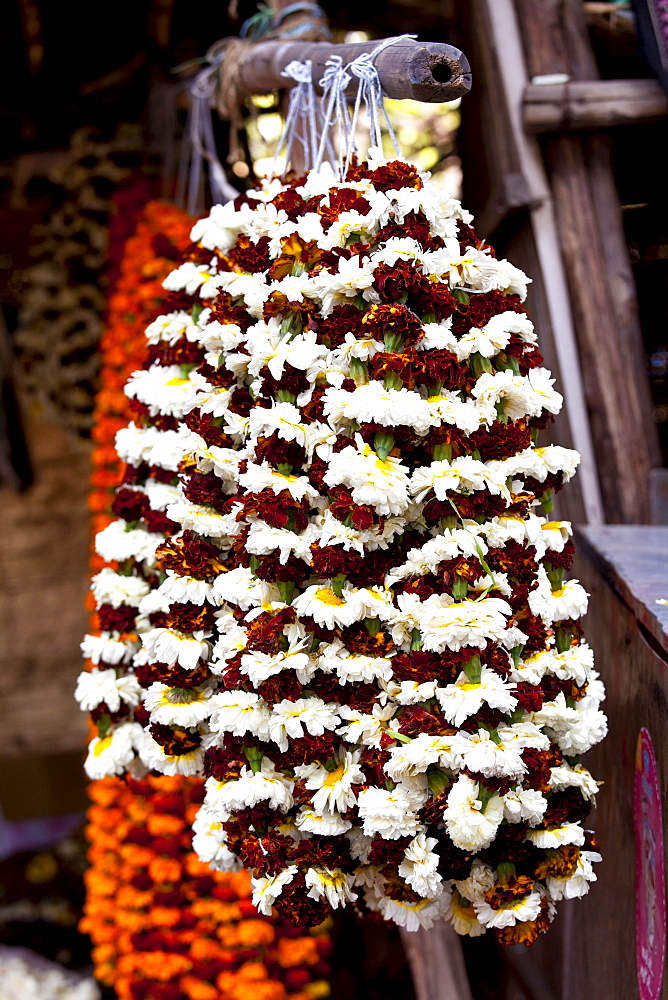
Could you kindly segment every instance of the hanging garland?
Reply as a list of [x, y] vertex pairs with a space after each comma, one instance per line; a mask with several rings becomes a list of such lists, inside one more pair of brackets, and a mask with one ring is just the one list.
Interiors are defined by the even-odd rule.
[[[183, 996], [196, 1000], [313, 1000], [328, 995], [326, 955], [331, 947], [325, 926], [307, 936], [259, 915], [250, 901], [251, 889], [248, 873], [212, 873], [193, 854], [190, 824], [204, 793], [200, 778], [160, 777], [126, 783], [112, 777], [91, 782], [88, 836], [90, 843], [86, 914], [80, 928], [91, 936], [96, 976], [104, 985], [113, 986], [120, 1000], [179, 1000]], [[146, 354], [145, 325], [153, 318], [164, 295], [162, 282], [188, 245], [192, 220], [173, 205], [157, 201], [146, 204], [134, 236], [127, 241], [117, 286], [109, 304], [109, 327], [102, 340], [102, 387], [96, 400], [91, 505], [98, 531], [114, 520], [109, 513], [123, 468], [111, 444], [116, 432], [129, 422], [129, 402], [121, 388]], [[158, 509], [146, 515], [154, 532], [170, 529]], [[96, 660], [100, 649], [99, 636], [88, 636], [85, 645]], [[106, 565], [100, 554], [93, 555], [93, 567], [99, 571]], [[102, 730], [109, 723], [99, 710], [93, 714]], [[110, 697], [112, 711], [126, 705], [121, 693], [118, 706]], [[89, 687], [89, 675], [83, 675], [79, 688]]]
[[[123, 467], [114, 447], [115, 434], [130, 420], [129, 401], [122, 390], [131, 374], [140, 367], [146, 352], [144, 332], [147, 325], [159, 312], [164, 293], [162, 282], [189, 245], [192, 219], [174, 205], [155, 199], [144, 206], [135, 231], [126, 241], [119, 265], [119, 274], [108, 303], [107, 325], [100, 342], [101, 359], [100, 382], [93, 413], [92, 490], [89, 499], [95, 533], [103, 529], [113, 518], [110, 512], [116, 489], [122, 481]], [[103, 563], [99, 559], [93, 568], [100, 569]]]
[[[284, 185], [276, 181], [213, 212], [192, 230], [196, 245], [164, 284], [171, 294], [164, 314], [148, 327], [149, 359], [127, 385], [136, 421], [117, 435], [117, 451], [129, 467], [113, 507], [119, 518], [98, 536], [98, 551], [117, 562], [92, 581], [103, 635], [90, 648], [98, 665], [78, 693], [101, 727], [89, 748], [87, 768], [92, 777], [144, 771], [206, 776], [206, 796], [194, 823], [194, 849], [215, 870], [249, 867], [258, 909], [309, 926], [350, 901], [414, 930], [444, 916], [464, 935], [492, 930], [503, 943], [531, 942], [548, 927], [559, 899], [586, 893], [599, 854], [583, 824], [598, 786], [579, 758], [605, 734], [601, 684], [579, 624], [587, 596], [578, 582], [563, 580], [574, 554], [568, 523], [548, 520], [552, 497], [576, 471], [577, 453], [536, 440], [561, 406], [523, 306], [528, 278], [475, 236], [470, 216], [411, 166], [400, 161], [353, 165], [339, 184], [326, 169]], [[166, 542], [146, 528], [155, 508], [169, 521]]]

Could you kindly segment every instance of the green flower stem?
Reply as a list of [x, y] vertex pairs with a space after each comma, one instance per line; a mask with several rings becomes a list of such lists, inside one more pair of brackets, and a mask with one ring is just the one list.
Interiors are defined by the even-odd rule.
[[472, 658], [463, 664], [463, 670], [471, 683], [476, 684], [480, 683], [481, 678], [482, 664], [479, 655], [474, 655]]
[[357, 358], [352, 357], [350, 361], [350, 374], [357, 386], [359, 386], [369, 383], [368, 371], [368, 367], [367, 363]]
[[452, 458], [452, 445], [440, 444], [435, 446], [434, 446], [432, 455], [434, 461], [446, 461], [450, 462]]
[[427, 776], [428, 786], [433, 795], [439, 795], [452, 785], [452, 778], [439, 768], [432, 764], [427, 769]]
[[337, 598], [342, 598], [343, 589], [346, 579], [346, 574], [338, 574], [331, 579], [332, 590]]
[[374, 449], [381, 461], [385, 461], [395, 445], [395, 439], [390, 433], [377, 433], [374, 438]]
[[292, 581], [277, 581], [276, 586], [278, 590], [282, 601], [287, 605], [291, 604], [294, 595], [295, 583]]
[[419, 629], [415, 628], [412, 630], [411, 643], [410, 647], [411, 651], [421, 651], [423, 644], [422, 637]]
[[247, 759], [251, 768], [253, 774], [257, 774], [261, 769], [263, 754], [261, 750], [255, 747], [244, 747], [243, 752]]

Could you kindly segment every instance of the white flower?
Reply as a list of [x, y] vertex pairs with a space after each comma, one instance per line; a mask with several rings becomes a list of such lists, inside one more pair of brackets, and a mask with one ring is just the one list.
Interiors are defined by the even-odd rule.
[[497, 419], [497, 406], [502, 406], [504, 415], [513, 421], [528, 415], [534, 416], [539, 414], [541, 409], [533, 394], [527, 376], [513, 375], [510, 370], [491, 373], [482, 373], [472, 390], [472, 394], [476, 400], [483, 421], [490, 424]]
[[211, 690], [196, 688], [190, 689], [173, 688], [155, 681], [144, 693], [143, 700], [144, 707], [151, 715], [151, 721], [165, 725], [177, 725], [186, 727], [194, 727], [206, 719], [211, 713], [210, 698]]
[[340, 258], [337, 272], [333, 273], [324, 269], [318, 273], [313, 282], [314, 295], [320, 299], [322, 316], [329, 316], [334, 306], [348, 299], [353, 299], [374, 283], [374, 276], [367, 259], [356, 257], [350, 259]]
[[458, 934], [473, 937], [479, 936], [485, 932], [485, 927], [479, 922], [473, 902], [454, 887], [451, 892], [443, 893], [448, 905], [444, 914]]
[[134, 559], [150, 567], [154, 563], [156, 547], [164, 542], [164, 537], [156, 533], [150, 533], [142, 527], [129, 529], [127, 523], [121, 519], [111, 523], [96, 535], [95, 542], [96, 552], [107, 562], [117, 561], [122, 562], [128, 559]]
[[417, 392], [403, 388], [385, 388], [382, 382], [371, 381], [351, 391], [344, 389], [328, 388], [323, 395], [324, 413], [333, 428], [338, 430], [353, 421], [360, 423], [372, 422], [391, 427], [398, 425], [407, 425], [413, 428], [418, 435], [426, 435], [432, 424], [429, 408], [425, 400]]
[[563, 482], [567, 483], [574, 474], [580, 462], [580, 456], [577, 451], [554, 445], [550, 445], [534, 449], [535, 454], [542, 464], [542, 472], [534, 477], [540, 482], [544, 482], [548, 475], [561, 473], [563, 477]]
[[244, 205], [238, 212], [234, 207], [234, 203], [230, 201], [223, 205], [219, 204], [213, 206], [208, 216], [196, 222], [190, 234], [191, 240], [210, 250], [218, 250], [222, 253], [226, 253], [235, 243], [244, 222], [250, 213], [248, 207]]
[[496, 881], [496, 874], [488, 865], [478, 859], [474, 859], [472, 863], [470, 872], [466, 879], [462, 880], [455, 880], [454, 884], [461, 895], [470, 901], [477, 901], [482, 899], [485, 893], [495, 885]]
[[306, 685], [316, 671], [316, 665], [304, 651], [305, 640], [298, 640], [286, 650], [273, 654], [267, 654], [254, 650], [241, 656], [241, 669], [247, 676], [255, 687], [286, 669], [295, 670], [299, 682]]
[[369, 837], [379, 832], [383, 838], [391, 840], [409, 835], [413, 836], [420, 831], [420, 824], [412, 809], [409, 795], [399, 785], [392, 791], [375, 787], [364, 788], [358, 795], [358, 813], [363, 822], [363, 833]]
[[319, 868], [308, 868], [305, 874], [305, 883], [309, 890], [307, 894], [310, 898], [317, 900], [324, 897], [331, 907], [335, 909], [355, 900], [358, 895], [351, 890], [351, 878], [339, 869]]
[[149, 591], [149, 586], [141, 577], [121, 575], [106, 567], [93, 577], [91, 583], [91, 588], [98, 607], [104, 604], [110, 604], [114, 609], [125, 605], [137, 607], [142, 599]]
[[206, 386], [205, 379], [195, 371], [184, 379], [179, 365], [164, 366], [155, 363], [149, 369], [137, 371], [132, 374], [125, 387], [125, 394], [132, 399], [136, 399], [147, 406], [150, 414], [154, 416], [164, 414], [180, 418], [196, 404], [197, 390]]
[[338, 712], [345, 725], [341, 726], [337, 731], [347, 742], [355, 744], [360, 743], [366, 746], [380, 747], [380, 741], [389, 721], [396, 711], [396, 705], [388, 705], [382, 708], [379, 704], [375, 704], [370, 715], [346, 705], [339, 706]]
[[397, 900], [389, 897], [374, 889], [369, 889], [365, 894], [365, 901], [370, 908], [379, 911], [386, 920], [391, 921], [410, 932], [417, 931], [421, 928], [430, 929], [436, 921], [443, 917], [447, 911], [446, 894], [442, 894], [433, 899], [424, 898], [417, 901]]
[[226, 603], [237, 605], [244, 610], [271, 604], [279, 601], [279, 593], [276, 586], [256, 578], [250, 569], [241, 566], [218, 576], [212, 585], [213, 593], [217, 601], [222, 605]]
[[80, 645], [83, 656], [97, 665], [103, 663], [116, 666], [122, 663], [129, 663], [138, 645], [133, 640], [115, 640], [105, 633], [99, 636], [86, 634]]
[[539, 792], [532, 789], [513, 788], [503, 796], [504, 804], [504, 817], [508, 823], [516, 823], [527, 821], [532, 826], [541, 821], [547, 807], [547, 799]]
[[406, 849], [403, 860], [399, 866], [398, 873], [420, 896], [434, 898], [443, 891], [442, 877], [437, 870], [440, 858], [438, 854], [433, 851], [438, 842], [436, 838], [428, 838], [421, 832], [413, 840]]
[[588, 594], [577, 580], [570, 580], [565, 582], [561, 588], [551, 593], [552, 603], [552, 621], [560, 621], [566, 619], [577, 619], [586, 614], [588, 601]]
[[433, 681], [428, 681], [420, 683], [411, 680], [398, 682], [392, 680], [385, 684], [381, 685], [399, 705], [408, 705], [419, 704], [436, 696], [437, 682]]
[[592, 862], [598, 862], [602, 860], [600, 853], [589, 851], [580, 851], [575, 871], [566, 878], [548, 876], [545, 881], [550, 894], [554, 900], [576, 898], [584, 896], [589, 890], [589, 884], [598, 879], [592, 868]]
[[84, 765], [85, 772], [91, 780], [98, 780], [102, 778], [123, 774], [134, 758], [136, 742], [143, 736], [143, 730], [138, 723], [125, 722], [113, 728], [104, 738], [94, 737], [89, 744], [87, 756]]
[[469, 434], [479, 430], [481, 418], [478, 408], [471, 402], [462, 401], [455, 393], [448, 390], [441, 390], [440, 394], [428, 397], [426, 401], [429, 417], [430, 426], [435, 427], [442, 425], [450, 425], [455, 426]]
[[332, 771], [317, 763], [299, 766], [294, 769], [295, 775], [305, 781], [305, 787], [309, 790], [317, 790], [312, 799], [313, 808], [320, 814], [344, 812], [356, 804], [356, 796], [352, 786], [356, 784], [365, 784], [367, 779], [359, 764], [360, 754], [348, 752], [340, 748]]
[[239, 477], [239, 485], [249, 492], [260, 492], [266, 488], [271, 488], [276, 496], [286, 490], [294, 500], [300, 501], [306, 497], [311, 500], [316, 499], [318, 495], [306, 476], [284, 475], [274, 470], [266, 461], [259, 465], [249, 463], [247, 471]]
[[480, 851], [490, 846], [503, 819], [503, 799], [495, 794], [490, 797], [483, 811], [483, 804], [479, 797], [481, 788], [477, 782], [461, 773], [450, 790], [443, 817], [448, 835], [457, 848], [468, 851]]
[[179, 775], [192, 777], [202, 772], [204, 757], [204, 748], [200, 745], [193, 749], [181, 754], [169, 754], [162, 745], [153, 738], [148, 731], [142, 730], [142, 737], [137, 747], [140, 758], [146, 767], [150, 770], [154, 769], [171, 776]]
[[183, 291], [190, 296], [199, 293], [200, 298], [210, 298], [217, 294], [218, 284], [215, 279], [217, 272], [214, 259], [210, 265], [197, 265], [191, 262], [185, 262], [171, 272], [163, 282], [163, 288], [169, 291]]
[[209, 725], [212, 731], [222, 733], [229, 732], [236, 736], [242, 736], [248, 733], [264, 741], [268, 738], [269, 730], [270, 708], [256, 692], [234, 691], [223, 691], [212, 696], [210, 703], [210, 716]]
[[566, 730], [557, 734], [556, 741], [563, 753], [567, 756], [574, 756], [584, 754], [606, 736], [608, 729], [606, 715], [594, 705], [587, 704], [590, 699], [586, 698], [576, 703], [574, 721]]
[[266, 801], [272, 809], [288, 812], [294, 804], [292, 793], [294, 784], [279, 771], [275, 770], [271, 761], [266, 757], [262, 759], [261, 770], [254, 773], [244, 766], [241, 770], [239, 779], [220, 783], [212, 783], [211, 787], [212, 793], [211, 800], [214, 807], [219, 807], [231, 811], [250, 808], [262, 801]]
[[200, 660], [208, 661], [211, 645], [203, 636], [211, 634], [200, 631], [189, 634], [184, 634], [173, 629], [161, 628], [156, 628], [141, 634], [141, 641], [153, 662], [159, 662], [171, 666], [177, 664], [187, 670], [195, 670]]
[[507, 628], [507, 619], [512, 613], [509, 603], [499, 598], [485, 598], [477, 601], [456, 601], [445, 607], [427, 606], [426, 601], [420, 616], [420, 628], [425, 649], [439, 652], [447, 648], [456, 651], [464, 647], [470, 646], [486, 648], [488, 641], [501, 641]]
[[96, 666], [90, 672], [84, 671], [79, 675], [75, 692], [75, 698], [83, 711], [91, 711], [102, 703], [106, 704], [111, 712], [118, 712], [122, 702], [133, 707], [139, 704], [142, 690], [136, 678], [133, 674], [117, 676], [114, 669], [99, 670]]
[[319, 810], [303, 805], [296, 819], [296, 826], [302, 833], [312, 833], [324, 836], [339, 836], [352, 829], [352, 825], [348, 820], [344, 820], [338, 813], [333, 813], [326, 810]]
[[291, 866], [276, 875], [268, 877], [251, 877], [251, 885], [253, 890], [252, 901], [260, 913], [271, 917], [273, 904], [276, 899], [281, 893], [284, 886], [292, 882], [298, 870], [297, 866]]
[[452, 737], [446, 736], [435, 736], [425, 733], [421, 733], [409, 742], [399, 744], [390, 750], [390, 758], [384, 766], [385, 773], [394, 781], [424, 773], [430, 765], [435, 765], [453, 770], [459, 770], [462, 764], [461, 755], [455, 750]]
[[510, 778], [519, 779], [526, 773], [527, 769], [517, 748], [507, 745], [503, 742], [495, 742], [490, 733], [481, 729], [477, 734], [459, 733], [456, 747], [464, 761], [464, 765], [469, 771], [482, 774], [487, 777], [501, 776]]
[[565, 764], [551, 768], [550, 781], [550, 787], [556, 791], [569, 787], [578, 787], [585, 800], [592, 801], [598, 792], [598, 784], [589, 771], [580, 764], [574, 767]]
[[487, 928], [503, 928], [511, 926], [518, 922], [534, 921], [538, 916], [541, 909], [541, 896], [539, 892], [531, 891], [524, 897], [513, 899], [509, 902], [502, 905], [497, 909], [493, 909], [489, 903], [484, 899], [474, 902], [479, 921]]
[[408, 468], [390, 454], [384, 462], [371, 447], [363, 443], [362, 439], [356, 434], [356, 448], [349, 446], [331, 456], [324, 479], [328, 486], [342, 485], [351, 487], [354, 502], [361, 505], [368, 504], [374, 507], [380, 515], [392, 515], [404, 512], [409, 503], [408, 488]]
[[230, 852], [225, 841], [226, 835], [221, 818], [204, 806], [199, 809], [193, 825], [194, 836], [192, 842], [192, 846], [199, 859], [217, 871], [240, 871], [242, 866], [238, 858]]
[[311, 736], [320, 736], [327, 730], [335, 730], [340, 721], [339, 716], [319, 698], [313, 697], [294, 701], [285, 699], [274, 705], [268, 722], [270, 739], [278, 745], [280, 750], [284, 752], [288, 750], [289, 744], [288, 739], [298, 739], [304, 737], [304, 727]]
[[528, 830], [525, 836], [535, 847], [543, 849], [556, 848], [563, 845], [573, 844], [580, 847], [584, 844], [584, 831], [579, 823], [565, 822], [561, 826], [544, 829]]
[[469, 456], [464, 456], [449, 462], [445, 460], [434, 462], [429, 466], [416, 469], [411, 480], [411, 494], [421, 503], [432, 489], [438, 501], [446, 501], [448, 492], [462, 493], [467, 494], [474, 491], [486, 489], [493, 495], [500, 495], [506, 499], [510, 497], [504, 475], [496, 470], [493, 463], [483, 463]]
[[338, 597], [331, 588], [314, 585], [307, 588], [293, 600], [292, 604], [300, 616], [312, 617], [316, 623], [331, 629], [340, 626], [347, 626], [358, 620], [358, 613], [354, 603], [348, 601], [345, 596]]

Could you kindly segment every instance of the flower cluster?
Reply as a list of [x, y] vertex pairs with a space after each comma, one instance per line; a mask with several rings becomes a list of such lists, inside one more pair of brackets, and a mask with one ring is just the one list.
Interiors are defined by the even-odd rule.
[[114, 777], [92, 783], [88, 833], [91, 843], [86, 914], [80, 927], [92, 937], [97, 978], [113, 988], [119, 1000], [313, 1000], [328, 995], [326, 956], [331, 945], [324, 929], [304, 934], [258, 913], [251, 901], [250, 874], [213, 872], [192, 851], [189, 818], [204, 794], [201, 780], [162, 776], [128, 784]]
[[167, 277], [168, 307], [148, 328], [149, 358], [126, 386], [137, 417], [116, 439], [128, 472], [113, 505], [118, 518], [98, 538], [98, 552], [115, 562], [92, 581], [102, 634], [84, 644], [97, 666], [80, 686], [79, 699], [102, 727], [90, 746], [87, 767], [93, 777], [124, 772], [206, 776], [206, 795], [194, 823], [194, 849], [215, 870], [252, 869], [255, 903], [301, 924], [318, 924], [331, 909], [354, 902], [413, 930], [446, 916], [461, 934], [493, 930], [503, 943], [530, 942], [550, 924], [556, 900], [586, 893], [598, 853], [583, 824], [598, 787], [579, 757], [604, 735], [603, 689], [579, 625], [587, 595], [577, 581], [564, 581], [574, 553], [569, 524], [548, 519], [552, 497], [576, 471], [577, 453], [537, 440], [561, 405], [523, 306], [528, 278], [476, 237], [468, 214], [405, 162], [354, 165], [341, 184], [324, 171], [284, 184], [276, 181], [212, 212], [194, 227], [188, 257]]
[[[107, 326], [100, 342], [101, 361], [99, 387], [95, 400], [92, 435], [94, 446], [91, 457], [93, 468], [91, 479], [92, 490], [89, 499], [94, 531], [101, 531], [113, 519], [109, 514], [116, 490], [122, 481], [123, 467], [114, 447], [115, 434], [130, 420], [129, 401], [122, 390], [129, 377], [141, 364], [146, 352], [144, 333], [147, 324], [159, 313], [164, 294], [162, 282], [187, 249], [193, 220], [181, 210], [167, 202], [154, 200], [144, 206], [133, 234], [126, 240], [119, 264], [119, 276], [108, 302]], [[101, 569], [101, 561], [94, 568]]]

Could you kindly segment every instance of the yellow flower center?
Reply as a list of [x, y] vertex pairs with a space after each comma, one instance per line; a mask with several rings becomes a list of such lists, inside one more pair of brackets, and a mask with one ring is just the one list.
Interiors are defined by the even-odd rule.
[[98, 741], [93, 751], [93, 755], [97, 757], [104, 753], [111, 745], [112, 741], [112, 736], [108, 736]]
[[317, 599], [321, 602], [328, 605], [337, 606], [343, 605], [345, 602], [343, 599], [336, 596], [333, 591], [327, 588], [319, 588], [316, 593]]
[[189, 382], [189, 378], [178, 378], [178, 377], [168, 381], [165, 385], [172, 386], [176, 386], [183, 385]]
[[330, 772], [324, 781], [322, 787], [331, 787], [341, 780], [345, 772], [345, 764], [341, 763], [334, 771]]

